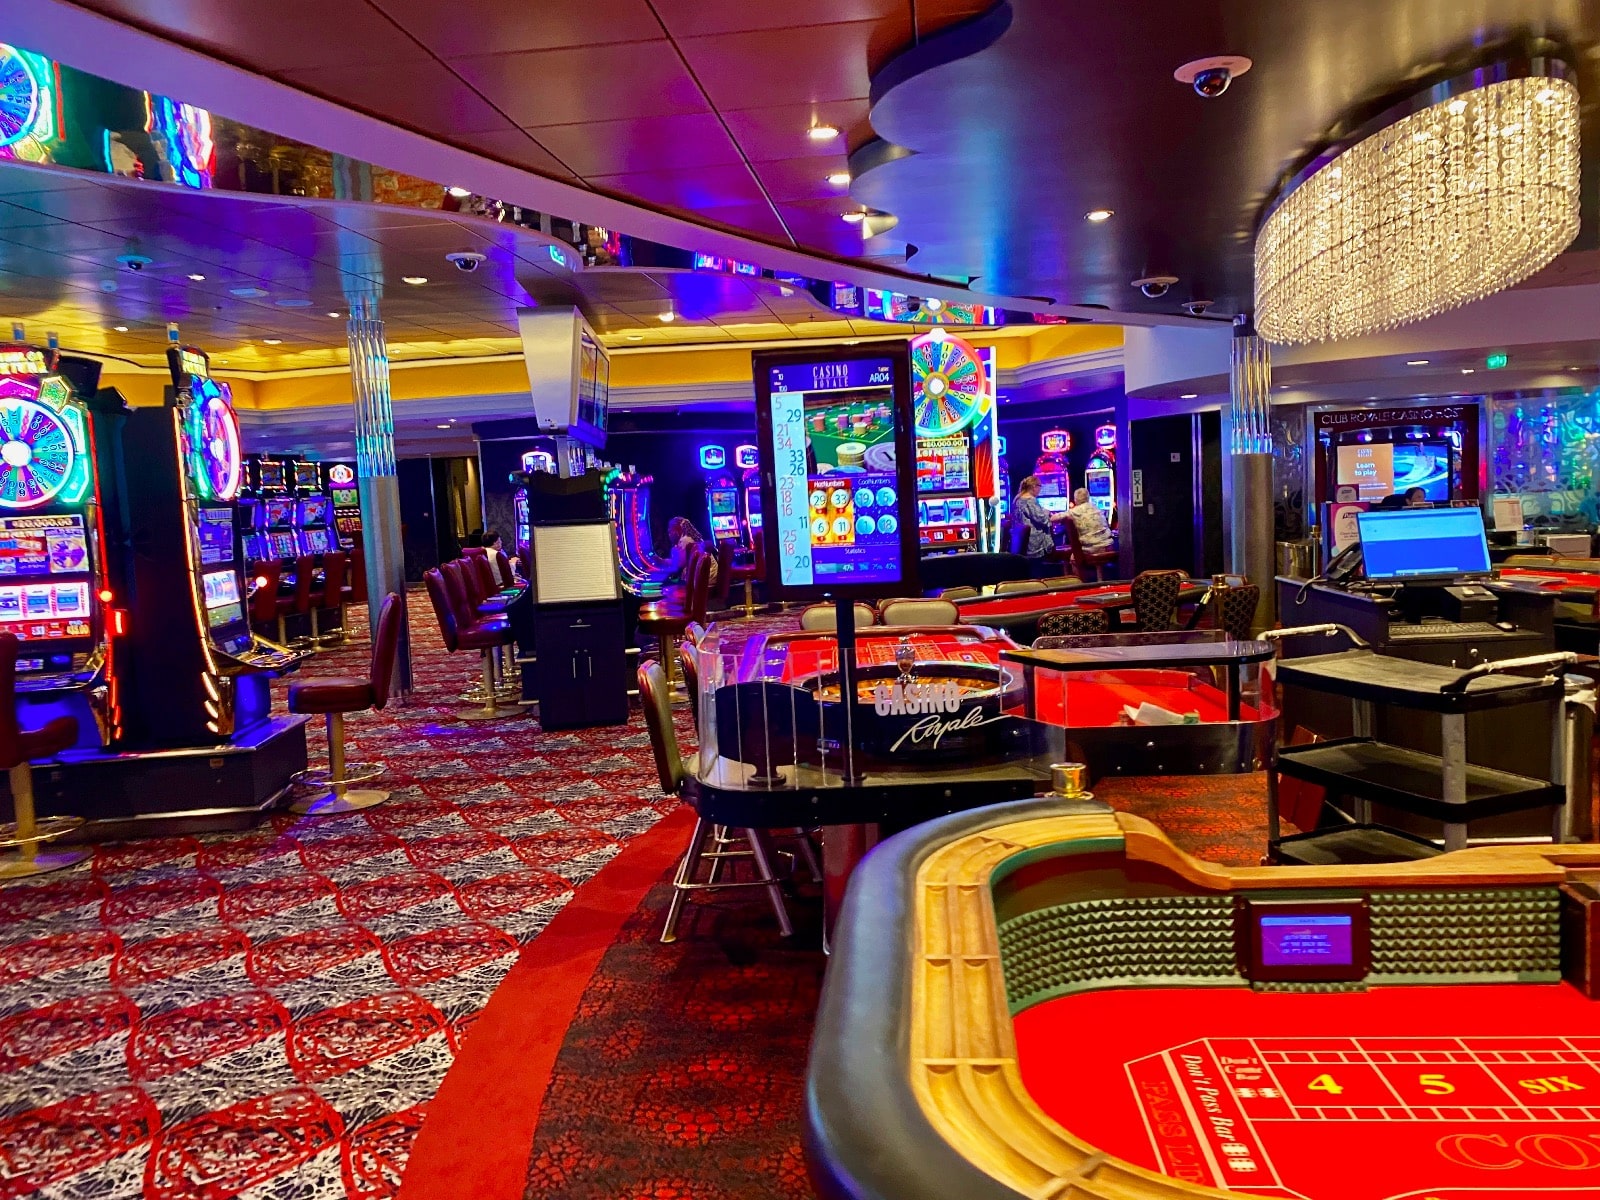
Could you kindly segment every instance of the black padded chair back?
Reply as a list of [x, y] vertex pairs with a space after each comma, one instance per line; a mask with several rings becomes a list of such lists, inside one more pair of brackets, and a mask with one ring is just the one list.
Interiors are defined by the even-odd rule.
[[1165, 569], [1140, 572], [1132, 581], [1131, 598], [1139, 630], [1143, 632], [1162, 632], [1176, 629], [1178, 601], [1182, 584], [1187, 581], [1187, 575], [1181, 570]]
[[1041, 614], [1038, 624], [1040, 638], [1105, 634], [1109, 631], [1109, 618], [1104, 610], [1096, 608], [1064, 608]]

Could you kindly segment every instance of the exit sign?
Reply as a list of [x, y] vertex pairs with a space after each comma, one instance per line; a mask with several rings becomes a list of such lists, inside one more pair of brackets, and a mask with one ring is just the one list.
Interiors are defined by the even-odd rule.
[[1486, 357], [1486, 368], [1491, 370], [1504, 368], [1508, 362], [1508, 356], [1504, 353], [1492, 353]]

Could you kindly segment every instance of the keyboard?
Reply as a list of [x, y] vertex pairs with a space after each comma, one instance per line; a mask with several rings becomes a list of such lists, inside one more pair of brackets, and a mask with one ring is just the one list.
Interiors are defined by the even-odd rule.
[[1487, 635], [1498, 635], [1511, 632], [1488, 622], [1465, 622], [1433, 621], [1419, 624], [1401, 623], [1391, 623], [1388, 630], [1388, 636], [1391, 641], [1441, 636], [1453, 637]]

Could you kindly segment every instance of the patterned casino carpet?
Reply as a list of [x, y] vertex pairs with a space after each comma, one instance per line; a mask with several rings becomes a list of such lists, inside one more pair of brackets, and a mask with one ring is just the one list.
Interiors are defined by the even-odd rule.
[[[350, 720], [351, 757], [384, 760], [394, 800], [364, 813], [320, 820], [283, 815], [247, 834], [159, 839], [98, 847], [89, 864], [38, 882], [0, 887], [0, 1196], [100, 1200], [116, 1197], [376, 1200], [393, 1195], [426, 1107], [488, 998], [520, 952], [598, 869], [664, 812], [643, 725], [546, 736], [530, 718], [471, 725], [449, 720], [455, 697], [476, 675], [476, 657], [444, 654], [426, 600], [412, 596], [416, 703]], [[365, 646], [319, 656], [311, 674], [359, 668]], [[313, 726], [312, 760], [324, 753], [320, 726]]]

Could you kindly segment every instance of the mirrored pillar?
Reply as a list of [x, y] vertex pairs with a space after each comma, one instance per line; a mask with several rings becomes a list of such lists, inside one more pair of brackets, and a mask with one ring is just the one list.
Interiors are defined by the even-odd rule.
[[1255, 632], [1273, 625], [1275, 604], [1275, 565], [1272, 443], [1270, 421], [1271, 363], [1269, 347], [1255, 330], [1250, 314], [1240, 314], [1235, 320], [1231, 348], [1229, 493], [1231, 506], [1228, 569], [1233, 573], [1245, 575], [1262, 590], [1252, 627]]
[[[355, 421], [356, 458], [365, 555], [371, 636], [376, 638], [377, 620], [383, 598], [390, 592], [406, 595], [389, 367], [383, 324], [374, 299], [351, 300], [347, 331]], [[412, 685], [409, 645], [409, 625], [404, 604], [394, 687], [402, 697], [408, 695]]]

